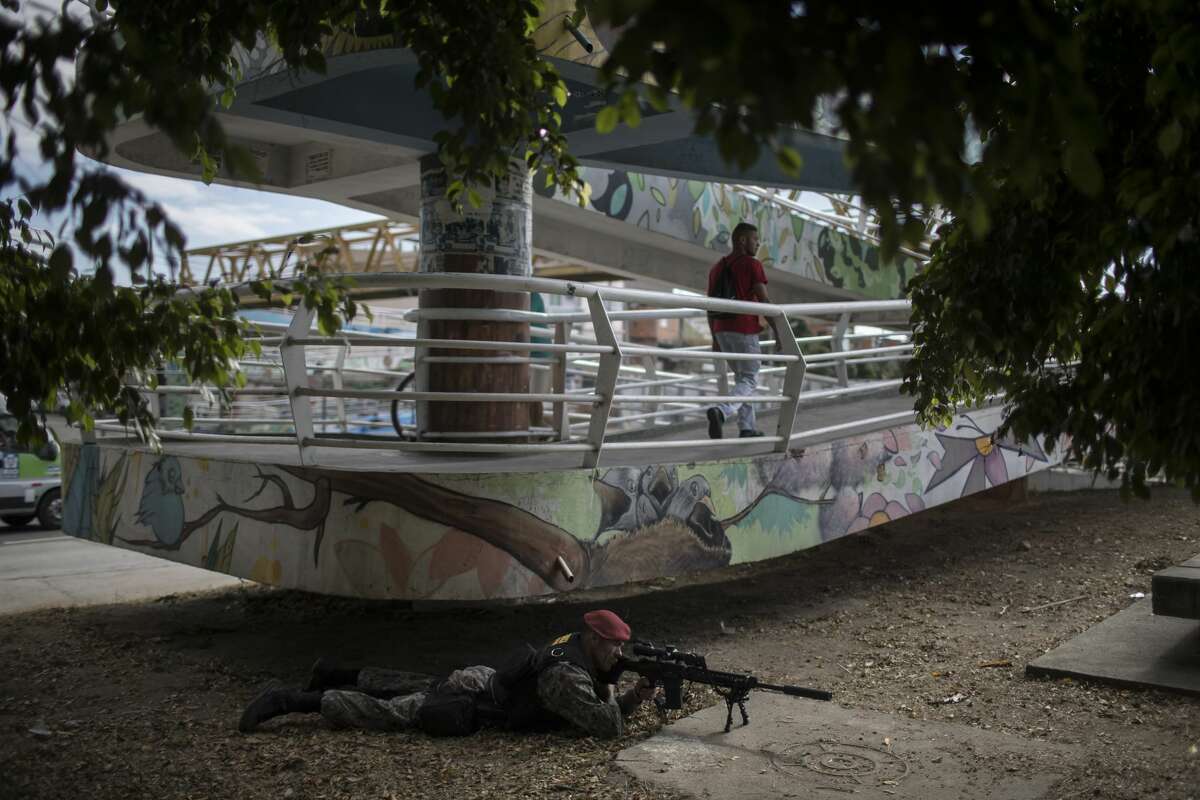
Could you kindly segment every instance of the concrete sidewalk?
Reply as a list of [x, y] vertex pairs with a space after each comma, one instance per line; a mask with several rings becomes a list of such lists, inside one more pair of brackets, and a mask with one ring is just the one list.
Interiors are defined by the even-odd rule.
[[742, 728], [735, 708], [735, 728], [724, 734], [726, 709], [723, 703], [673, 723], [654, 736], [618, 754], [617, 764], [637, 779], [696, 798], [736, 797], [741, 800], [854, 797], [887, 800], [899, 797], [920, 800], [1030, 800], [1042, 797], [1058, 781], [1065, 766], [1081, 756], [1075, 748], [1007, 735], [965, 725], [919, 721], [896, 715], [844, 708], [831, 704], [756, 692], [749, 705], [751, 724]]
[[0, 526], [0, 615], [19, 613], [43, 608], [92, 605], [159, 598], [166, 595], [237, 586], [245, 582], [239, 579], [64, 535], [60, 532]]

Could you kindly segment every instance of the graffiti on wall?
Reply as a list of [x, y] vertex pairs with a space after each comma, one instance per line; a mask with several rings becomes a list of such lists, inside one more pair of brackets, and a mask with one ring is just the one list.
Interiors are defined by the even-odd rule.
[[[740, 460], [549, 472], [460, 475], [332, 471], [284, 465], [257, 465], [88, 445], [72, 448], [63, 527], [71, 534], [273, 584], [347, 596], [446, 599], [477, 599], [519, 597], [655, 578], [779, 556], [912, 514], [1045, 468], [1058, 459], [1037, 444], [991, 435], [1001, 417], [999, 408], [957, 418], [953, 426], [933, 432], [907, 425], [814, 447], [798, 455], [777, 454]], [[561, 557], [576, 577], [570, 582], [557, 564]]]
[[[904, 255], [891, 262], [882, 262], [877, 246], [806, 218], [783, 207], [733, 190], [722, 184], [594, 168], [581, 168], [581, 174], [591, 188], [587, 208], [639, 227], [713, 250], [722, 255], [729, 251], [731, 230], [741, 221], [753, 222], [760, 230], [760, 259], [766, 267], [784, 271], [810, 280], [850, 290], [865, 299], [892, 299], [905, 297], [904, 286], [920, 267], [916, 259]], [[534, 179], [535, 192], [574, 204], [576, 200], [544, 187], [544, 181]]]

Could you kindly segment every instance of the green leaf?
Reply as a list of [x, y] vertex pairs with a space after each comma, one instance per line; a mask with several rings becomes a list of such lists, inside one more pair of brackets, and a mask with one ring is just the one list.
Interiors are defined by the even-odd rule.
[[973, 236], [977, 239], [981, 239], [986, 236], [991, 227], [990, 215], [986, 206], [981, 201], [977, 200], [970, 207], [967, 222], [969, 228]]
[[789, 146], [780, 146], [777, 151], [777, 159], [782, 169], [788, 174], [792, 176], [798, 176], [802, 170], [804, 162], [802, 157], [797, 150]]
[[1096, 197], [1100, 192], [1103, 185], [1103, 178], [1100, 165], [1091, 149], [1084, 145], [1077, 143], [1069, 144], [1063, 154], [1063, 168], [1073, 185], [1081, 192], [1090, 197]]
[[70, 248], [65, 243], [57, 246], [50, 256], [48, 264], [53, 279], [57, 281], [65, 281], [69, 278], [72, 267], [72, 253]]
[[1169, 158], [1176, 152], [1182, 143], [1183, 135], [1183, 128], [1178, 119], [1172, 121], [1162, 129], [1157, 138], [1157, 142], [1158, 148], [1164, 157]]
[[560, 82], [551, 88], [552, 99], [561, 107], [567, 105], [568, 95], [566, 87], [562, 82]]
[[620, 119], [620, 113], [618, 108], [610, 105], [605, 107], [597, 114], [596, 121], [596, 131], [603, 134], [611, 133], [616, 127]]

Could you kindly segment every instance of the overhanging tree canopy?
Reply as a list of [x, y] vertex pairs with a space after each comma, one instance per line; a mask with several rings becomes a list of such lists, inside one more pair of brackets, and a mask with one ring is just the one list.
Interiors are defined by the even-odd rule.
[[[697, 130], [715, 135], [727, 160], [747, 164], [765, 147], [791, 168], [803, 167], [777, 134], [790, 125], [809, 125], [818, 99], [832, 104], [863, 198], [880, 212], [886, 249], [920, 235], [919, 211], [937, 204], [954, 215], [914, 292], [917, 349], [908, 380], [928, 421], [937, 421], [957, 405], [1003, 391], [1015, 405], [1011, 421], [1019, 433], [1069, 434], [1076, 450], [1097, 468], [1134, 463], [1133, 478], [1160, 469], [1195, 488], [1200, 470], [1200, 428], [1191, 412], [1187, 364], [1196, 335], [1191, 309], [1195, 300], [1196, 134], [1200, 105], [1196, 14], [1190, 0], [1016, 0], [978, 4], [937, 0], [917, 6], [868, 0], [734, 3], [715, 0], [589, 0], [581, 9], [622, 31], [606, 65], [615, 110], [600, 119], [637, 124], [639, 83], [645, 78], [697, 110]], [[75, 240], [96, 266], [95, 290], [120, 294], [103, 276], [112, 257], [143, 266], [154, 248], [179, 251], [178, 231], [127, 189], [73, 183], [76, 148], [102, 150], [118, 115], [140, 113], [186, 151], [236, 164], [214, 120], [210, 88], [236, 84], [231, 48], [269, 30], [291, 67], [321, 70], [320, 41], [335, 31], [353, 31], [359, 2], [158, 2], [126, 0], [91, 28], [63, 21], [48, 30], [5, 21], [0, 83], [6, 101], [47, 127], [42, 154], [55, 165], [49, 181], [21, 189], [40, 209], [72, 208], [81, 228]], [[566, 100], [562, 83], [529, 43], [537, 2], [388, 2], [374, 21], [417, 55], [435, 103], [455, 123], [439, 141], [442, 156], [465, 190], [503, 169], [511, 154], [523, 155], [565, 189], [579, 185], [555, 109]], [[4, 271], [30, 256], [20, 241], [22, 205], [7, 205]], [[36, 393], [22, 389], [5, 360], [0, 391], [36, 401], [69, 376], [48, 374]], [[48, 285], [70, 292], [83, 285], [58, 254]], [[6, 321], [23, 307], [5, 298], [4, 348], [24, 347]], [[54, 66], [79, 61], [73, 86], [55, 77]], [[970, 130], [983, 140], [974, 164], [964, 156]], [[328, 320], [335, 323], [338, 293], [322, 289]], [[11, 138], [0, 186], [14, 187]], [[86, 405], [110, 399], [95, 391], [80, 396]], [[119, 218], [128, 223], [107, 235], [104, 222]], [[1047, 357], [1071, 367], [1047, 370]], [[75, 340], [61, 329], [57, 347]], [[141, 352], [153, 362], [167, 351]]]

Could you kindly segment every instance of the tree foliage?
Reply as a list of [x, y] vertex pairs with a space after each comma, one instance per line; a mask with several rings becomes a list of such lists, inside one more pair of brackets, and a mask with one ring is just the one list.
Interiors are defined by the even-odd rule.
[[[1095, 132], [1095, 164], [1078, 164], [1073, 141], [1045, 135], [1033, 145], [1061, 165], [1032, 181], [1022, 178], [1022, 164], [984, 163], [973, 169], [977, 181], [994, 187], [988, 202], [995, 223], [982, 237], [958, 220], [941, 232], [931, 264], [912, 284], [917, 347], [907, 382], [929, 422], [944, 419], [956, 405], [974, 403], [1001, 392], [1012, 405], [1006, 424], [1022, 436], [1068, 437], [1072, 451], [1091, 469], [1124, 474], [1126, 485], [1143, 494], [1146, 475], [1160, 475], [1187, 485], [1200, 500], [1200, 426], [1194, 370], [1200, 350], [1200, 191], [1200, 21], [1193, 3], [1170, 0], [1099, 0], [1062, 9], [1081, 50], [1087, 93], [1097, 101], [1100, 123]], [[985, 130], [990, 144], [1012, 140], [1015, 132], [1001, 119]]]
[[[213, 381], [236, 375], [236, 361], [248, 352], [244, 326], [219, 321], [239, 307], [239, 298], [226, 289], [211, 287], [181, 294], [151, 275], [153, 262], [178, 263], [185, 240], [163, 210], [110, 172], [84, 166], [77, 155], [83, 151], [103, 160], [109, 153], [108, 136], [119, 122], [138, 115], [202, 164], [206, 180], [212, 180], [219, 162], [237, 176], [252, 177], [255, 170], [247, 152], [228, 143], [216, 115], [219, 99], [228, 102], [239, 75], [234, 48], [253, 48], [261, 34], [269, 36], [290, 68], [324, 72], [323, 44], [338, 31], [352, 35], [364, 7], [358, 0], [250, 0], [246, 2], [122, 0], [89, 20], [65, 13], [50, 20], [0, 16], [0, 92], [7, 115], [17, 111], [36, 132], [48, 175], [30, 177], [17, 172], [17, 129], [6, 125], [0, 165], [0, 192], [20, 194], [0, 203], [0, 310], [4, 337], [0, 345], [0, 387], [27, 440], [45, 437], [39, 405], [51, 405], [62, 389], [72, 396], [68, 417], [90, 426], [92, 409], [108, 408], [150, 436], [154, 420], [136, 393], [122, 389], [126, 375], [152, 375], [165, 360], [179, 360], [193, 381]], [[579, 188], [574, 159], [567, 154], [556, 109], [565, 102], [565, 87], [550, 66], [538, 60], [529, 38], [539, 6], [530, 0], [492, 0], [488, 2], [391, 2], [374, 21], [417, 54], [421, 68], [417, 83], [426, 86], [449, 123], [438, 139], [443, 159], [458, 178], [450, 193], [470, 196], [472, 186], [504, 173], [511, 157], [524, 157], [531, 167], [546, 167], [565, 190]], [[329, 333], [358, 309], [345, 295], [346, 282], [312, 272], [284, 293], [306, 296]], [[70, 244], [29, 225], [35, 210], [46, 216], [65, 213], [70, 221]], [[119, 286], [114, 279], [119, 264], [129, 269], [137, 288]], [[6, 11], [20, 12], [17, 0], [2, 0]], [[268, 297], [273, 287], [259, 284], [258, 292]], [[89, 335], [100, 324], [106, 336]]]
[[[1147, 470], [1199, 484], [1200, 442], [1187, 368], [1196, 340], [1197, 121], [1200, 111], [1196, 14], [1191, 0], [1004, 0], [899, 4], [874, 0], [731, 2], [727, 0], [588, 0], [579, 4], [597, 24], [621, 31], [602, 70], [611, 91], [597, 128], [639, 124], [644, 102], [662, 105], [671, 91], [696, 112], [696, 131], [715, 137], [726, 160], [744, 166], [770, 151], [786, 169], [802, 169], [791, 132], [822, 119], [847, 139], [848, 164], [864, 199], [880, 213], [885, 254], [922, 236], [922, 212], [934, 205], [951, 212], [929, 266], [913, 285], [917, 348], [907, 380], [927, 421], [940, 421], [955, 408], [1003, 391], [1014, 408], [1008, 421], [1020, 434], [1068, 435], [1077, 453], [1096, 469], [1129, 465], [1135, 486]], [[0, 191], [18, 190], [24, 199], [0, 204], [0, 267], [8, 288], [42, 268], [45, 296], [75, 292], [63, 307], [91, 302], [113, 314], [108, 323], [153, 335], [142, 319], [163, 304], [196, 303], [172, 315], [161, 342], [144, 337], [139, 359], [112, 362], [108, 370], [144, 368], [196, 343], [169, 327], [186, 318], [199, 330], [235, 297], [171, 294], [154, 282], [130, 291], [112, 284], [114, 260], [144, 275], [151, 260], [178, 257], [183, 238], [162, 212], [115, 178], [80, 174], [76, 151], [105, 156], [107, 137], [119, 120], [138, 114], [213, 172], [216, 160], [246, 175], [253, 165], [224, 139], [215, 111], [239, 80], [233, 52], [267, 34], [292, 69], [323, 71], [322, 41], [369, 26], [417, 54], [422, 84], [448, 121], [437, 146], [463, 198], [520, 155], [566, 191], [580, 186], [561, 126], [566, 86], [530, 45], [537, 0], [314, 0], [300, 4], [283, 0], [121, 0], [103, 17], [83, 25], [66, 16], [41, 26], [0, 18], [0, 89], [8, 112], [18, 106], [41, 134], [41, 154], [53, 168], [48, 179], [30, 182], [16, 175], [11, 131], [0, 154]], [[124, 403], [113, 379], [81, 384], [66, 367], [27, 392], [15, 364], [35, 364], [15, 322], [33, 300], [5, 289], [5, 355], [0, 390], [30, 408], [65, 380], [84, 408]], [[65, 246], [39, 251], [27, 221], [34, 210], [71, 212], [79, 269]], [[194, 378], [218, 374], [240, 355], [238, 334], [217, 327], [213, 344], [195, 348]], [[355, 309], [331, 286], [305, 288], [325, 303], [322, 321], [333, 326]], [[46, 346], [78, 346], [82, 364], [105, 364], [68, 319]]]
[[936, 204], [971, 222], [977, 233], [987, 229], [991, 185], [967, 165], [964, 152], [971, 124], [986, 129], [1002, 122], [1011, 128], [1011, 138], [989, 141], [982, 155], [986, 163], [1009, 163], [1028, 182], [1059, 166], [1056, 156], [1033, 144], [1050, 139], [1069, 141], [1081, 162], [1089, 160], [1098, 111], [1083, 81], [1080, 48], [1069, 21], [1047, 1], [969, 3], [935, 0], [919, 4], [859, 0], [741, 3], [713, 0], [680, 3], [663, 0], [592, 0], [592, 14], [624, 28], [604, 70], [620, 91], [634, 93], [641, 78], [675, 92], [697, 112], [696, 131], [714, 136], [725, 160], [745, 168], [765, 151], [775, 153], [784, 168], [799, 162], [786, 134], [796, 126], [813, 128], [818, 108], [831, 108], [833, 127], [847, 138], [847, 154], [854, 180], [865, 201], [879, 210], [884, 251], [891, 252], [905, 240], [915, 244], [923, 234], [922, 210]]

